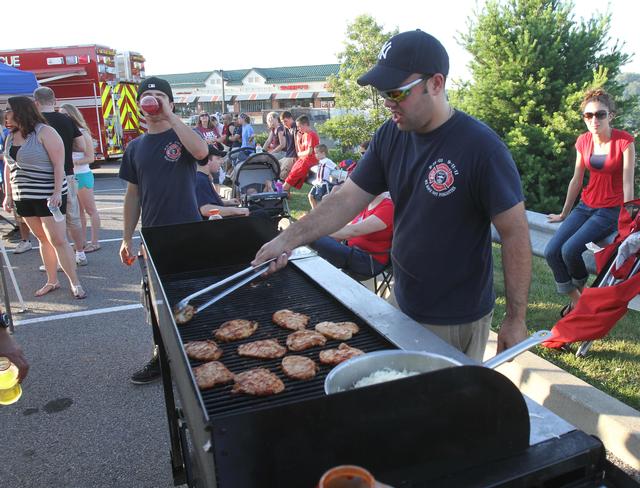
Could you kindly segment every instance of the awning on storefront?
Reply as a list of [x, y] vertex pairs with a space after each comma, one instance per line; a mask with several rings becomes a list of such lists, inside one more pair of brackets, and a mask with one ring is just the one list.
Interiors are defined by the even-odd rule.
[[287, 99], [311, 99], [313, 94], [313, 92], [288, 92], [284, 93], [277, 93], [275, 97], [276, 100]]
[[214, 95], [201, 95], [199, 98], [199, 102], [214, 102], [218, 101], [219, 97], [220, 96]]
[[188, 103], [187, 101], [189, 97], [190, 96], [175, 96], [174, 99], [174, 104], [183, 104]]
[[335, 94], [330, 92], [324, 91], [320, 92], [319, 91], [316, 97], [319, 98], [334, 98], [335, 96]]
[[191, 95], [187, 97], [187, 102], [185, 103], [194, 103], [198, 98], [198, 96], [196, 95]]
[[267, 93], [261, 92], [263, 93], [255, 93], [241, 94], [237, 95], [236, 100], [237, 101], [246, 101], [261, 100], [265, 100], [270, 99], [272, 94], [271, 93]]

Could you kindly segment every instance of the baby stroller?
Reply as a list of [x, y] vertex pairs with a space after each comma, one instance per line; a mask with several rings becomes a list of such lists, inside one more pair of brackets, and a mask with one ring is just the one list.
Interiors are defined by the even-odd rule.
[[267, 213], [272, 219], [277, 220], [290, 217], [288, 203], [287, 192], [277, 191], [275, 183], [279, 178], [280, 172], [280, 163], [272, 154], [262, 152], [251, 154], [247, 159], [236, 164], [231, 178], [232, 198], [238, 198], [243, 206], [248, 207], [250, 211], [260, 210]]

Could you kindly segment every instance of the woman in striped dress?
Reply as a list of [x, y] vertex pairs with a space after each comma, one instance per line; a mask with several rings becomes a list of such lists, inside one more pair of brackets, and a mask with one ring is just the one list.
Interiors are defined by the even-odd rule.
[[10, 97], [8, 101], [6, 120], [11, 132], [5, 144], [5, 193], [4, 208], [8, 211], [15, 204], [18, 214], [25, 218], [27, 224], [40, 243], [40, 250], [47, 276], [47, 283], [34, 294], [40, 297], [61, 287], [57, 277], [58, 261], [69, 280], [74, 298], [85, 298], [86, 294], [78, 279], [73, 252], [67, 240], [65, 221], [56, 222], [48, 207], [59, 207], [61, 213], [65, 214], [67, 186], [64, 173], [64, 147], [62, 141], [56, 131], [48, 125], [32, 100], [27, 97]]

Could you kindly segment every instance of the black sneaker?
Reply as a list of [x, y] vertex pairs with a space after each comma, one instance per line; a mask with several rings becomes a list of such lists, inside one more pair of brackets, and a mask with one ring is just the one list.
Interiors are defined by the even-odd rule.
[[130, 381], [135, 384], [145, 384], [150, 383], [160, 378], [161, 374], [159, 360], [158, 356], [154, 356], [143, 368], [136, 372], [131, 376]]
[[21, 240], [19, 228], [15, 227], [13, 229], [3, 234], [3, 238], [10, 241]]

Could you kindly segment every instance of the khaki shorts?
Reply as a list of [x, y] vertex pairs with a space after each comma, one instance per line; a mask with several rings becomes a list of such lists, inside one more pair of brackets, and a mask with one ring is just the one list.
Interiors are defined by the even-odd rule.
[[283, 181], [284, 180], [286, 179], [290, 172], [292, 167], [296, 160], [296, 158], [286, 157], [279, 159], [280, 167], [280, 177]]
[[[492, 321], [493, 311], [475, 321], [467, 323], [454, 325], [437, 325], [421, 323], [421, 325], [455, 348], [479, 362], [483, 361], [484, 352], [488, 341], [490, 326]], [[388, 299], [389, 303], [398, 308], [394, 292], [392, 291]]]
[[66, 220], [67, 228], [74, 229], [81, 229], [80, 212], [78, 197], [78, 190], [77, 181], [74, 175], [67, 175], [66, 177], [68, 188], [66, 214]]

